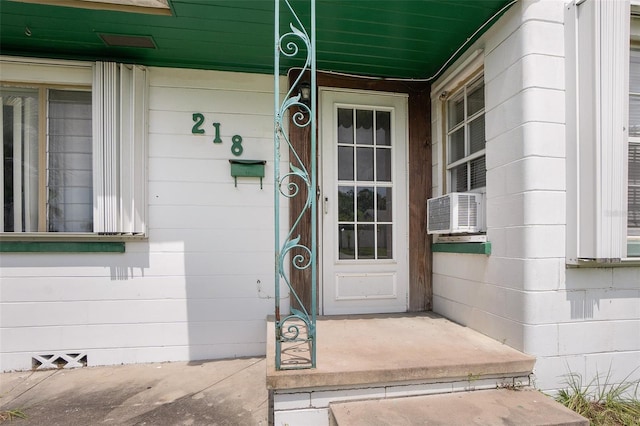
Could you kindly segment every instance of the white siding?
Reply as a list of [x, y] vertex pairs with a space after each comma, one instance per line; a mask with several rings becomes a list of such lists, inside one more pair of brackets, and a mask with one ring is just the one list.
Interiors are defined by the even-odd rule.
[[[273, 76], [159, 68], [151, 68], [149, 105], [149, 202], [148, 241], [127, 242], [125, 254], [3, 254], [0, 269], [0, 371], [31, 368], [31, 355], [59, 353], [87, 353], [89, 365], [204, 359], [265, 354], [265, 318], [274, 311], [273, 216]], [[262, 191], [258, 178], [240, 178], [236, 189], [230, 173], [229, 158], [268, 160]], [[191, 134], [194, 112], [203, 113], [205, 135]], [[231, 137], [237, 134], [242, 136], [244, 152], [240, 158], [231, 154]], [[214, 144], [213, 122], [219, 122], [223, 144]], [[281, 213], [284, 225], [288, 216], [285, 204]], [[283, 166], [288, 158], [283, 152]]]
[[[611, 368], [612, 380], [640, 378], [640, 371], [634, 370], [640, 363], [640, 267], [567, 269], [565, 262], [566, 202], [564, 60], [564, 14], [562, 1], [522, 1], [515, 4], [468, 52], [484, 49], [487, 154], [487, 236], [493, 247], [491, 256], [442, 253], [434, 253], [434, 311], [525, 352], [537, 356], [535, 386], [550, 391], [563, 386], [563, 377], [569, 370], [582, 374], [587, 382]], [[440, 101], [433, 99], [434, 196], [442, 193], [442, 140], [439, 127]]]

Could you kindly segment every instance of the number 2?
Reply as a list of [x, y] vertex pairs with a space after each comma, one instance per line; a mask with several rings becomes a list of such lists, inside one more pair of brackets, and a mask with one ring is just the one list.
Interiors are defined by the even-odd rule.
[[204, 122], [204, 115], [200, 113], [194, 113], [192, 116], [194, 123], [195, 123], [192, 128], [192, 133], [195, 134], [204, 134], [205, 130], [200, 128]]

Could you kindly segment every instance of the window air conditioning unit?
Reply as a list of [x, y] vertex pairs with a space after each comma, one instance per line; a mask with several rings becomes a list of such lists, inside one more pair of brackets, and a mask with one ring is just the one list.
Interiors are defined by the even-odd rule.
[[455, 192], [427, 200], [427, 228], [428, 234], [445, 234], [468, 233], [477, 233], [483, 231], [483, 226], [481, 218], [483, 213], [482, 202], [483, 194], [467, 192], [468, 193], [459, 193]]

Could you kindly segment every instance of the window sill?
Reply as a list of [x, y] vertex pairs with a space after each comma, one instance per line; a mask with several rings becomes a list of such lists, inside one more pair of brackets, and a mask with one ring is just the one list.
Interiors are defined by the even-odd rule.
[[449, 253], [476, 254], [491, 255], [491, 242], [469, 242], [467, 243], [435, 243], [431, 245], [432, 252]]
[[0, 233], [0, 243], [9, 242], [116, 242], [139, 241], [144, 241], [149, 238], [144, 234], [115, 234], [111, 235], [92, 233], [68, 233], [46, 232], [16, 233]]
[[88, 233], [2, 233], [0, 236], [0, 253], [125, 253], [125, 242], [130, 241], [142, 241], [148, 238], [144, 235], [103, 235]]
[[0, 241], [0, 252], [5, 253], [42, 253], [44, 252], [51, 253], [125, 253], [125, 242], [117, 241], [19, 241]]

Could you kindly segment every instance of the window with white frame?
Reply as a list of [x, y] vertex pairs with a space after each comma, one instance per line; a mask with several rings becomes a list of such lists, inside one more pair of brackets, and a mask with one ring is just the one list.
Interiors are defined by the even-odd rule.
[[[21, 63], [15, 60], [3, 61], [3, 74], [0, 88], [2, 135], [2, 161], [0, 165], [0, 197], [3, 201], [3, 212], [0, 218], [0, 232], [4, 235], [26, 235], [40, 233], [97, 234], [105, 235], [145, 234], [146, 128], [146, 75], [143, 68], [114, 63], [74, 64]], [[79, 84], [73, 84], [65, 73], [81, 76]]]
[[[1, 86], [0, 91], [2, 102], [3, 145], [2, 184], [4, 211], [0, 220], [3, 232], [89, 232], [93, 231], [92, 178], [92, 106], [91, 91], [76, 89], [62, 89], [43, 86], [38, 88], [7, 86]], [[39, 129], [44, 129], [43, 138]]]
[[450, 192], [463, 192], [479, 190], [486, 186], [485, 137], [485, 111], [483, 74], [465, 84], [450, 96], [446, 103], [446, 161]]

